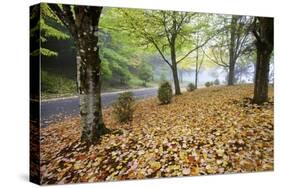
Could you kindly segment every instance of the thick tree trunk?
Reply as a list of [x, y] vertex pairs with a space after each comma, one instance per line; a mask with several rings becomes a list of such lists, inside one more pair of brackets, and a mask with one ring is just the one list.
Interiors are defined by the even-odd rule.
[[271, 54], [270, 52], [263, 49], [262, 45], [261, 47], [258, 47], [257, 52], [256, 72], [255, 78], [255, 82], [254, 95], [253, 102], [257, 104], [262, 104], [262, 103], [267, 101], [268, 99], [268, 83], [269, 67], [269, 63]]
[[82, 131], [81, 137], [81, 141], [91, 144], [97, 143], [101, 135], [105, 134], [108, 130], [105, 126], [103, 121], [101, 105], [101, 61], [99, 57], [98, 36], [98, 24], [99, 16], [90, 14], [84, 15], [84, 16], [84, 17], [80, 27], [81, 27], [77, 34], [78, 40], [76, 44], [78, 48], [77, 57], [77, 80], [78, 90], [80, 98], [80, 111]]
[[103, 121], [101, 105], [101, 94], [100, 96], [101, 91], [100, 70], [100, 59], [94, 52], [89, 53], [91, 54], [85, 53], [84, 59], [82, 55], [81, 61], [78, 66], [79, 67], [78, 71], [79, 81], [79, 88], [78, 88], [80, 99], [80, 110], [82, 130], [81, 140], [91, 144], [96, 143], [99, 139], [101, 135], [107, 132]]
[[256, 45], [257, 47], [257, 58], [256, 67], [255, 84], [253, 102], [257, 104], [261, 104], [267, 101], [268, 99], [268, 81], [270, 61], [271, 55], [273, 48], [273, 18], [259, 18], [259, 27], [258, 31], [254, 31], [257, 41]]
[[101, 61], [99, 57], [98, 36], [98, 26], [101, 13], [103, 7], [78, 6], [74, 6], [74, 11], [70, 5], [62, 5], [61, 7], [56, 4], [49, 4], [49, 6], [52, 10], [60, 19], [68, 29], [72, 35], [76, 46], [77, 60], [77, 83], [80, 100], [80, 110], [82, 131], [81, 140], [89, 144], [93, 144], [97, 142], [102, 134], [108, 132], [103, 122], [101, 106], [101, 77], [100, 79], [101, 71]]

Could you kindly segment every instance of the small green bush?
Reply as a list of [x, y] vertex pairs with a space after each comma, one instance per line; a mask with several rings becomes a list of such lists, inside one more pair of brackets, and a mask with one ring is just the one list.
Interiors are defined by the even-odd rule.
[[171, 102], [172, 96], [173, 95], [172, 88], [169, 82], [165, 81], [166, 82], [163, 82], [160, 86], [158, 90], [158, 98], [162, 105], [163, 104], [167, 104]]
[[214, 84], [215, 85], [220, 85], [220, 83], [219, 79], [215, 79]]
[[211, 82], [210, 83], [209, 81], [205, 83], [206, 88], [207, 87], [210, 87], [212, 85]]
[[194, 84], [193, 83], [189, 83], [187, 87], [187, 91], [191, 92], [195, 90], [196, 89]]
[[134, 101], [133, 93], [131, 92], [124, 92], [119, 95], [118, 99], [113, 105], [113, 113], [116, 119], [121, 123], [126, 123], [130, 121], [132, 121], [133, 117], [134, 107], [135, 99]]

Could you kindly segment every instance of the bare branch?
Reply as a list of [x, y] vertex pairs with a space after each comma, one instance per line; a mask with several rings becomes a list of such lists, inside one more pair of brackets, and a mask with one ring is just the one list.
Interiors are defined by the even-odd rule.
[[219, 63], [219, 61], [217, 60], [212, 59], [205, 51], [202, 47], [202, 50], [206, 57], [212, 61], [214, 63], [220, 66], [224, 67], [228, 67], [228, 65], [224, 63]]
[[197, 46], [191, 50], [189, 52], [176, 62], [177, 63], [179, 63], [189, 56], [191, 53], [198, 49], [202, 47], [209, 42], [210, 39], [214, 37], [212, 36], [208, 38], [208, 39], [198, 46]]
[[172, 66], [170, 62], [166, 59], [163, 53], [155, 41], [151, 38], [150, 40], [151, 42], [155, 47], [165, 62], [172, 68]]
[[162, 15], [163, 15], [163, 19], [161, 21], [163, 25], [165, 31], [166, 37], [170, 45], [171, 43], [171, 39], [170, 41], [169, 33], [166, 22], [166, 13], [163, 11], [161, 11]]

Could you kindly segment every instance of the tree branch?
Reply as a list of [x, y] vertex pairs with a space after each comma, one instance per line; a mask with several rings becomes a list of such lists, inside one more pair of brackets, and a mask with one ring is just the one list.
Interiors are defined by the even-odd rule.
[[171, 41], [169, 35], [169, 34], [166, 22], [166, 15], [164, 11], [161, 11], [162, 15], [163, 15], [163, 19], [161, 21], [164, 27], [165, 33], [169, 44], [171, 45]]
[[184, 60], [186, 58], [193, 52], [198, 49], [202, 47], [207, 43], [208, 43], [208, 41], [212, 38], [214, 37], [212, 36], [210, 37], [204, 42], [198, 46], [197, 46], [191, 50], [183, 57], [176, 62], [177, 64]]
[[69, 23], [66, 22], [67, 20], [66, 21], [65, 16], [61, 8], [56, 4], [48, 4], [48, 5], [50, 8], [60, 20], [61, 20], [64, 25], [68, 28]]
[[62, 22], [69, 30], [73, 37], [76, 38], [77, 31], [76, 28], [75, 23], [72, 12], [71, 11], [70, 5], [63, 5], [63, 9], [62, 9], [56, 4], [48, 4], [48, 5], [50, 8], [58, 17]]
[[172, 68], [172, 65], [170, 63], [165, 57], [163, 53], [157, 44], [153, 39], [150, 39], [151, 42], [155, 47], [163, 59], [169, 66], [170, 67]]
[[217, 60], [212, 59], [208, 54], [207, 56], [207, 54], [203, 48], [202, 49], [202, 50], [206, 57], [212, 61], [214, 63], [220, 66], [224, 67], [228, 67], [228, 65], [224, 63], [219, 63], [219, 61]]
[[253, 27], [252, 32], [254, 35], [256, 39], [260, 44], [261, 40], [261, 39], [259, 34], [257, 30], [257, 19], [259, 18], [255, 17], [253, 23]]

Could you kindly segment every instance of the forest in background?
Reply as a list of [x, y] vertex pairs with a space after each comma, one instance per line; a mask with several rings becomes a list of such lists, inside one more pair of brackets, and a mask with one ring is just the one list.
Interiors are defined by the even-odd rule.
[[[99, 32], [100, 57], [102, 61], [101, 65], [102, 83], [102, 92], [115, 91], [127, 89], [149, 87], [157, 87], [164, 79], [173, 83], [173, 72], [165, 61], [167, 60], [171, 61], [171, 54], [170, 49], [160, 25], [154, 24], [160, 18], [165, 16], [162, 11], [152, 11], [133, 9], [103, 8], [100, 21]], [[187, 13], [184, 17], [190, 20], [182, 27], [177, 39], [177, 44], [175, 46], [179, 59], [184, 58], [177, 66], [177, 71], [180, 88], [185, 88], [191, 83], [197, 86], [204, 87], [206, 82], [218, 82], [224, 85], [231, 85], [228, 74], [232, 74], [232, 82], [236, 84], [253, 83], [254, 79], [256, 56], [254, 38], [250, 33], [250, 27], [254, 17], [193, 13]], [[46, 13], [42, 18], [42, 23], [47, 27], [42, 27], [42, 35], [46, 35], [46, 39], [42, 43], [42, 48], [46, 50], [42, 55], [42, 70], [41, 74], [42, 82], [42, 98], [50, 98], [62, 96], [75, 95], [77, 90], [76, 81], [76, 53], [73, 38], [65, 26], [49, 13]], [[142, 36], [130, 28], [129, 21], [138, 23], [137, 27], [140, 29], [150, 29], [154, 34], [158, 44], [159, 50], [155, 49], [153, 43], [147, 41], [147, 36]], [[273, 82], [273, 56], [271, 59], [270, 81]], [[231, 61], [229, 57], [232, 48], [235, 66], [230, 66]], [[152, 25], [148, 25], [148, 17], [151, 21]], [[236, 40], [235, 44], [231, 44], [231, 40]], [[133, 19], [127, 15], [134, 15]], [[231, 28], [235, 26], [235, 33]], [[47, 6], [45, 12], [47, 12]]]

